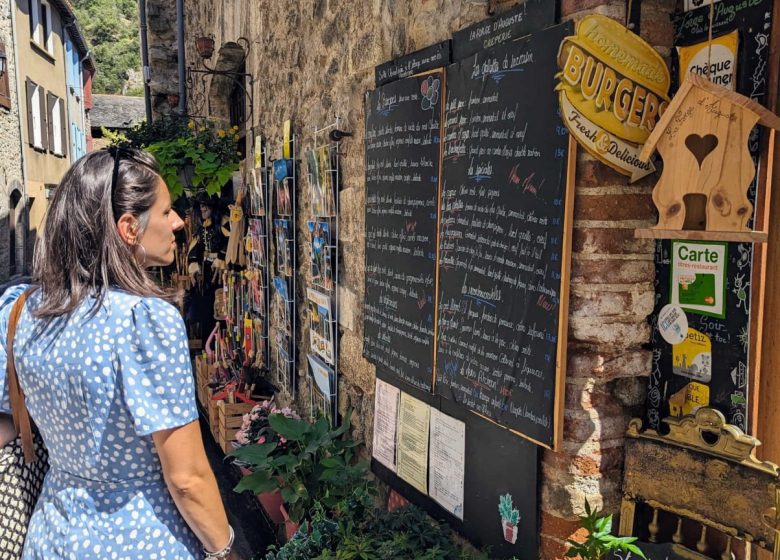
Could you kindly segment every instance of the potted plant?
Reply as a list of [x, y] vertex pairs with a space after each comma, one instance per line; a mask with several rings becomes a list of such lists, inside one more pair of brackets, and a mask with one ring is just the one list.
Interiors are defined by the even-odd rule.
[[173, 116], [160, 118], [152, 123], [143, 122], [133, 128], [123, 137], [117, 138], [113, 144], [145, 149], [154, 155], [161, 169], [161, 174], [167, 185], [174, 201], [186, 191], [193, 195], [196, 191], [204, 191], [210, 195], [218, 194], [223, 186], [239, 168], [240, 152], [236, 150], [239, 139], [237, 127], [224, 128], [214, 121], [206, 119], [197, 122]]
[[235, 450], [230, 454], [248, 466], [252, 472], [244, 476], [235, 489], [236, 493], [248, 490], [256, 494], [279, 490], [285, 505], [285, 512], [291, 524], [299, 524], [305, 519], [316, 502], [329, 510], [337, 510], [339, 503], [346, 498], [368, 488], [367, 473], [368, 461], [356, 461], [354, 449], [359, 443], [343, 437], [350, 429], [349, 414], [340, 428], [331, 429], [328, 419], [322, 418], [313, 423], [280, 414], [270, 414], [268, 418], [269, 427], [284, 440], [284, 452], [276, 452], [281, 442], [250, 443]]
[[[269, 422], [269, 416], [276, 414], [281, 414], [290, 418], [299, 419], [298, 414], [288, 407], [277, 408], [273, 400], [264, 400], [254, 406], [250, 412], [244, 415], [242, 426], [236, 434], [236, 440], [240, 446], [255, 444], [276, 443], [273, 453], [279, 455], [285, 452], [287, 441], [284, 437], [279, 435], [271, 426]], [[285, 522], [281, 509], [283, 502], [279, 489], [268, 492], [261, 492], [257, 494], [257, 498], [272, 521], [277, 524]], [[235, 459], [243, 475], [248, 475], [252, 473], [252, 469], [240, 460]]]
[[374, 507], [372, 501], [357, 497], [347, 499], [338, 513], [329, 512], [319, 504], [313, 506], [311, 520], [294, 537], [281, 547], [270, 546], [264, 560], [404, 560], [412, 558], [423, 560], [488, 560], [486, 554], [464, 549], [456, 544], [448, 527], [433, 520], [421, 510], [411, 505], [390, 512]]
[[600, 510], [592, 510], [586, 498], [584, 506], [586, 515], [581, 517], [581, 525], [588, 533], [583, 543], [568, 539], [567, 543], [570, 547], [565, 556], [569, 558], [579, 557], [583, 560], [601, 560], [607, 558], [609, 554], [616, 551], [629, 552], [641, 558], [646, 558], [644, 554], [634, 543], [637, 539], [636, 537], [618, 537], [611, 534], [612, 526], [612, 515], [599, 516]]
[[501, 517], [503, 533], [505, 540], [511, 544], [515, 544], [518, 534], [519, 511], [513, 507], [513, 500], [510, 494], [500, 495], [499, 512]]

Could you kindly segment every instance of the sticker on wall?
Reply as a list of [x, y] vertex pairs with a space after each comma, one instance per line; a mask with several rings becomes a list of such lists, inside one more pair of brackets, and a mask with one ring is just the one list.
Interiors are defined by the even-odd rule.
[[291, 144], [290, 146], [291, 138], [291, 120], [286, 120], [283, 124], [283, 158], [289, 159], [291, 156]]
[[700, 408], [709, 405], [710, 399], [710, 394], [709, 387], [697, 382], [691, 382], [669, 398], [670, 416], [677, 417], [692, 414]]
[[686, 311], [721, 318], [725, 318], [725, 296], [727, 257], [727, 242], [672, 241], [672, 246], [670, 303], [678, 305]]
[[500, 496], [499, 506], [498, 509], [500, 514], [502, 531], [505, 540], [511, 544], [515, 544], [518, 537], [519, 511], [513, 507], [513, 497], [508, 493]]
[[746, 387], [747, 383], [747, 365], [740, 361], [737, 367], [733, 368], [730, 374], [732, 379], [733, 384], [739, 389]]
[[708, 6], [715, 3], [719, 2], [721, 0], [685, 0], [684, 5], [684, 11], [690, 11], [703, 6]]
[[668, 304], [663, 307], [659, 313], [657, 322], [659, 332], [664, 340], [670, 344], [674, 345], [682, 343], [686, 339], [688, 331], [688, 322], [687, 317], [682, 309], [678, 305], [672, 304]]
[[713, 39], [711, 44], [707, 41], [694, 45], [682, 47], [677, 47], [679, 57], [680, 81], [681, 83], [690, 72], [707, 77], [711, 82], [731, 90], [735, 90], [736, 68], [738, 41], [738, 30], [731, 33]]
[[601, 15], [593, 14], [585, 17], [577, 23], [576, 34], [562, 40], [558, 56], [559, 75], [557, 87], [561, 116], [567, 128], [577, 142], [596, 158], [635, 181], [655, 171], [652, 162], [642, 162], [638, 157], [642, 147], [669, 103], [670, 74], [662, 57], [651, 45], [612, 19]]
[[710, 383], [712, 376], [712, 345], [709, 336], [689, 327], [686, 339], [673, 347], [673, 374], [690, 378], [703, 383]]

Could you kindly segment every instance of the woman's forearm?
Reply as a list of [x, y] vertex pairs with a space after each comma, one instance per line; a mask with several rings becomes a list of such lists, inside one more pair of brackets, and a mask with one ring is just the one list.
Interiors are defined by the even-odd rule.
[[166, 480], [171, 495], [180, 513], [200, 541], [208, 551], [217, 551], [223, 549], [228, 542], [229, 538], [228, 520], [224, 510], [214, 474], [209, 470], [208, 472], [189, 476], [187, 480]]

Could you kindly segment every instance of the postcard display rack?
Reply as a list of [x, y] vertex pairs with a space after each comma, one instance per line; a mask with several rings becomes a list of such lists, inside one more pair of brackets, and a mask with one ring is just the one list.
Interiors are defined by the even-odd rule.
[[276, 355], [273, 378], [276, 384], [281, 388], [285, 388], [294, 397], [297, 391], [297, 373], [296, 369], [297, 347], [296, 337], [297, 327], [296, 286], [297, 256], [297, 168], [296, 164], [297, 136], [293, 134], [282, 142], [280, 157], [272, 162], [272, 170], [271, 174], [274, 193], [273, 216], [274, 257], [275, 261], [273, 287], [272, 317], [274, 321], [273, 335], [275, 339], [275, 349]]
[[269, 233], [270, 229], [270, 181], [271, 173], [268, 163], [266, 148], [261, 135], [255, 133], [254, 138], [254, 168], [248, 173], [249, 197], [248, 244], [249, 252], [248, 259], [249, 267], [247, 276], [251, 286], [254, 331], [258, 339], [255, 353], [256, 355], [255, 365], [270, 368], [269, 324], [270, 308], [270, 283], [271, 279], [269, 254], [270, 250]]
[[338, 142], [339, 118], [322, 128], [313, 128], [314, 147], [305, 151], [311, 207], [311, 220], [307, 221], [312, 287], [307, 290], [307, 303], [310, 331], [310, 344], [307, 359], [310, 378], [310, 412], [312, 419], [321, 416], [328, 418], [334, 427], [338, 424], [337, 404], [338, 400], [338, 302], [339, 266], [338, 229], [340, 172]]

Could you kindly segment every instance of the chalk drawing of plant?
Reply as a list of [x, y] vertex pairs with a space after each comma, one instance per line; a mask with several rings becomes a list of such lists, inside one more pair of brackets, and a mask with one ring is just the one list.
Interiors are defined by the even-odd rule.
[[518, 535], [519, 511], [513, 507], [513, 503], [512, 496], [508, 493], [500, 496], [499, 511], [502, 522], [502, 528], [505, 540], [511, 544], [515, 544]]

